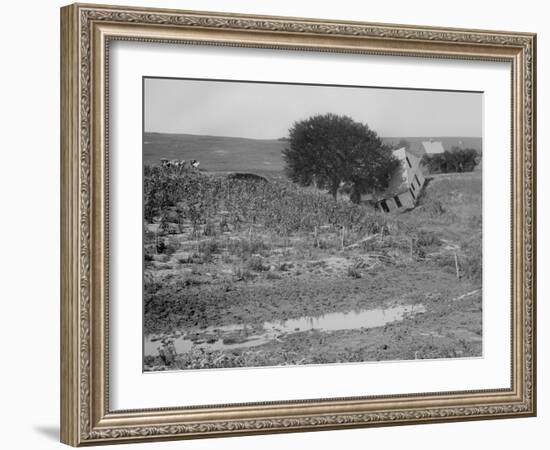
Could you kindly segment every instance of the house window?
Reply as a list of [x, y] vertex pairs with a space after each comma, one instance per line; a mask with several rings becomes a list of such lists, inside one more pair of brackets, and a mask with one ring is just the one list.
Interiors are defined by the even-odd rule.
[[421, 184], [416, 174], [414, 176], [415, 181], [416, 181], [419, 188], [421, 187]]
[[390, 211], [388, 206], [385, 200], [384, 200], [380, 202], [380, 205], [383, 211], [387, 213]]
[[416, 199], [413, 189], [409, 189], [409, 193], [410, 192], [413, 199], [416, 200]]
[[400, 197], [396, 195], [394, 198], [394, 200], [398, 208], [402, 207], [402, 204], [399, 198]]
[[406, 157], [406, 161], [410, 169], [411, 167], [412, 169], [412, 166], [408, 157]]

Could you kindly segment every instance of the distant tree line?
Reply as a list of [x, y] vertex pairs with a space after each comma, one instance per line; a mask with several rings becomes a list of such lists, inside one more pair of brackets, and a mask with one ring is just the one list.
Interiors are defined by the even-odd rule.
[[426, 154], [423, 156], [422, 161], [423, 165], [428, 169], [429, 173], [441, 173], [464, 172], [469, 172], [473, 171], [479, 162], [481, 157], [475, 149], [463, 149], [459, 147], [454, 147], [449, 151], [445, 151], [442, 153], [430, 155]]
[[289, 147], [283, 151], [286, 173], [290, 180], [303, 186], [315, 186], [328, 192], [336, 200], [338, 191], [343, 188], [350, 194], [350, 200], [355, 203], [360, 203], [361, 194], [385, 189], [388, 185], [390, 177], [399, 165], [399, 161], [393, 156], [390, 147], [384, 144], [377, 134], [365, 124], [353, 121], [350, 117], [329, 114], [317, 115], [295, 123], [289, 131]]

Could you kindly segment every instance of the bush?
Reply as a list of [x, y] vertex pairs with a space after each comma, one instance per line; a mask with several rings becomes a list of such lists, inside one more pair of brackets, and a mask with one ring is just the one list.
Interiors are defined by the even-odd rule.
[[478, 152], [474, 149], [462, 149], [454, 146], [451, 151], [445, 151], [442, 153], [430, 155], [426, 154], [422, 157], [422, 162], [428, 169], [429, 173], [441, 173], [464, 172], [472, 172], [479, 162], [480, 158]]

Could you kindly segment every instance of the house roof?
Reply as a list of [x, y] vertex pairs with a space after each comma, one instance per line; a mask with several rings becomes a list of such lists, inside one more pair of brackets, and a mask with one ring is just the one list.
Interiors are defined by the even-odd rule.
[[441, 141], [423, 141], [421, 145], [421, 147], [424, 151], [424, 153], [429, 154], [434, 154], [443, 153], [445, 150]]

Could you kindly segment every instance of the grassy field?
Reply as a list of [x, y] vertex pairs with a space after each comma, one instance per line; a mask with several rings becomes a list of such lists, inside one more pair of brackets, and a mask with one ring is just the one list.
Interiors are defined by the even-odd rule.
[[201, 162], [201, 167], [210, 172], [236, 171], [262, 173], [269, 175], [278, 175], [282, 173], [284, 165], [281, 152], [289, 143], [282, 141], [196, 135], [180, 134], [146, 133], [144, 137], [143, 155], [145, 164], [158, 164], [161, 158], [190, 160], [195, 159]]
[[[233, 171], [261, 173], [268, 176], [279, 176], [283, 171], [284, 164], [281, 152], [287, 146], [288, 142], [276, 140], [267, 140], [183, 134], [145, 133], [143, 151], [145, 165], [158, 164], [161, 158], [190, 160], [195, 159], [201, 161], [201, 167], [210, 172], [220, 172]], [[463, 146], [473, 148], [481, 152], [481, 138], [470, 138], [442, 137], [434, 139], [442, 141], [445, 148], [450, 149], [462, 142]], [[396, 144], [402, 139], [409, 141], [413, 150], [423, 141], [430, 139], [426, 137], [391, 137], [382, 139], [386, 144]]]
[[[181, 171], [146, 166], [145, 177], [144, 292], [145, 370], [185, 369], [417, 359], [482, 356], [481, 241], [481, 172], [431, 177], [416, 209], [400, 214], [385, 215], [344, 200], [334, 201], [324, 194], [283, 181], [235, 180], [222, 175], [189, 170]], [[345, 326], [359, 320], [359, 325]]]

